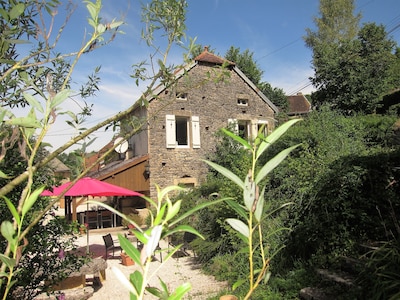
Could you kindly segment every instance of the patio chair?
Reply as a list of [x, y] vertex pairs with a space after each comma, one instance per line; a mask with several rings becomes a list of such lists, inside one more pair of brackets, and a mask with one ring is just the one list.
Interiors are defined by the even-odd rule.
[[105, 210], [100, 210], [99, 213], [100, 220], [100, 224], [101, 228], [102, 228], [106, 227], [103, 225], [107, 224], [111, 225], [108, 227], [113, 227], [113, 215], [111, 211]]
[[105, 245], [105, 258], [107, 261], [108, 255], [108, 251], [111, 250], [112, 250], [113, 256], [114, 259], [115, 249], [121, 249], [121, 247], [122, 246], [114, 244], [118, 241], [114, 241], [111, 235], [112, 234], [106, 234], [108, 235], [104, 235], [103, 238]]

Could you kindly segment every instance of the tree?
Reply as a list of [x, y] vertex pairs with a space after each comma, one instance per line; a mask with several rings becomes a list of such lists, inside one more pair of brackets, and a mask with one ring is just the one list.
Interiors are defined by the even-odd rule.
[[317, 90], [312, 96], [313, 103], [319, 105], [326, 103], [346, 113], [360, 112], [371, 113], [375, 112], [383, 96], [391, 91], [398, 83], [399, 75], [393, 72], [393, 65], [397, 64], [397, 59], [394, 54], [395, 44], [387, 35], [383, 26], [378, 26], [374, 24], [366, 24], [358, 30], [358, 23], [360, 19], [360, 15], [353, 16], [354, 0], [329, 1], [325, 0], [320, 0], [320, 6], [321, 17], [315, 19], [318, 30], [314, 31], [307, 29], [306, 44], [313, 50], [313, 65], [315, 73], [311, 79]]

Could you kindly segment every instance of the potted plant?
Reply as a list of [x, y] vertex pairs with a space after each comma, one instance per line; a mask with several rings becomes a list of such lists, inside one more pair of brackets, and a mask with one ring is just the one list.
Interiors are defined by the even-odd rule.
[[88, 229], [88, 224], [84, 223], [86, 224], [80, 224], [79, 227], [79, 232], [81, 235], [86, 233], [87, 227]]
[[126, 266], [129, 266], [134, 265], [134, 262], [131, 257], [124, 252], [121, 252], [121, 256], [122, 264]]

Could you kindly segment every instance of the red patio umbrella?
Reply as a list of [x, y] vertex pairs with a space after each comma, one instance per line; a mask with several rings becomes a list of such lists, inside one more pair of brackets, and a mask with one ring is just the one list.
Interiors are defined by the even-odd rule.
[[[143, 196], [140, 193], [118, 186], [89, 177], [84, 177], [86, 178], [79, 179], [63, 196], [78, 197], [85, 197], [90, 196], [94, 197], [111, 196]], [[58, 187], [53, 187], [53, 191], [46, 190], [41, 193], [41, 196], [58, 196], [62, 194], [71, 184], [71, 182], [68, 182]], [[87, 253], [89, 253], [89, 232], [87, 229]]]
[[[140, 193], [115, 185], [92, 178], [86, 177], [78, 180], [65, 194], [65, 196], [77, 197], [78, 196], [91, 196], [95, 197], [108, 196], [143, 196]], [[56, 196], [61, 195], [63, 191], [67, 189], [71, 184], [71, 182], [68, 182], [58, 187], [53, 187], [53, 191], [47, 190], [43, 191], [41, 195], [44, 196]]]

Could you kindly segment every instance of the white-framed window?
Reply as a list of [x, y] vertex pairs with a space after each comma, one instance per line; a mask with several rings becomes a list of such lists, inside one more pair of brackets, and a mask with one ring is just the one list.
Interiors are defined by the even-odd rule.
[[199, 117], [197, 116], [187, 117], [189, 116], [166, 115], [166, 148], [190, 148], [191, 145], [194, 148], [200, 148], [200, 134]]
[[248, 106], [248, 99], [246, 98], [238, 98], [237, 101], [237, 105], [240, 106]]
[[263, 121], [259, 120], [257, 123], [257, 135], [258, 133], [261, 129], [262, 127], [262, 131], [261, 133], [265, 136], [267, 136], [269, 132], [268, 123], [268, 121]]
[[176, 99], [182, 101], [186, 101], [188, 96], [188, 94], [184, 92], [176, 92]]
[[260, 120], [246, 120], [230, 119], [228, 120], [228, 124], [231, 128], [233, 127], [234, 132], [241, 137], [246, 140], [255, 139], [257, 136], [258, 132], [262, 127], [262, 125], [266, 125], [263, 128], [263, 133], [265, 136], [268, 135], [268, 121]]
[[236, 134], [245, 139], [249, 139], [250, 136], [251, 138], [251, 121], [249, 120], [245, 120], [229, 119], [228, 122], [229, 126], [233, 127], [235, 134]]

